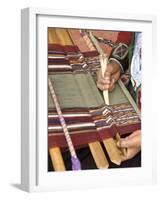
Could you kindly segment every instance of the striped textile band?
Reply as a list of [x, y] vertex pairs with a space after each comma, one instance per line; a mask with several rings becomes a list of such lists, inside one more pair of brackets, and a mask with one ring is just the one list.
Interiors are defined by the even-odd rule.
[[[89, 117], [91, 115], [87, 113], [86, 115], [86, 113], [84, 114], [85, 113], [80, 114], [76, 113], [72, 113], [70, 114], [63, 114], [63, 117], [75, 117], [73, 118], [77, 117], [81, 117], [81, 116], [85, 117]], [[59, 116], [56, 114], [52, 114], [47, 117], [51, 118], [56, 118]]]
[[[107, 106], [108, 105], [103, 105], [97, 108], [83, 109], [80, 113], [79, 109], [62, 109], [63, 115], [64, 118], [74, 145], [77, 150], [82, 147], [87, 146], [88, 143], [97, 141], [101, 142], [105, 139], [115, 137], [116, 133], [120, 132], [120, 135], [128, 134], [140, 128], [141, 124], [139, 117], [132, 106], [128, 103], [123, 103]], [[67, 144], [66, 146], [63, 130], [61, 125], [59, 119], [57, 112], [53, 110], [52, 112], [49, 112], [48, 119], [48, 129], [49, 147], [59, 146], [63, 151], [67, 149]]]
[[81, 165], [80, 162], [77, 157], [72, 141], [66, 125], [66, 123], [64, 119], [63, 114], [62, 114], [60, 106], [55, 93], [52, 83], [49, 77], [48, 80], [48, 84], [49, 88], [52, 98], [53, 101], [56, 107], [57, 112], [59, 117], [60, 122], [63, 129], [64, 133], [69, 149], [71, 155], [72, 167], [73, 170], [79, 170], [81, 169]]

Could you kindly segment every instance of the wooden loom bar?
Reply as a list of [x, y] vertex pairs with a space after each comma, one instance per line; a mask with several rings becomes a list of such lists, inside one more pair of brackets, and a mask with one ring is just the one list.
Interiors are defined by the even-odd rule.
[[126, 88], [122, 81], [119, 79], [118, 82], [121, 88], [125, 95], [128, 99], [130, 103], [131, 104], [138, 115], [141, 120], [141, 115], [140, 111], [134, 101], [129, 92]]
[[53, 165], [55, 171], [64, 171], [66, 170], [65, 167], [62, 155], [59, 147], [52, 147], [54, 148], [50, 148], [49, 151], [52, 162], [52, 166]]
[[95, 162], [98, 169], [107, 169], [109, 166], [109, 164], [107, 160], [101, 145], [100, 142], [96, 141], [97, 142], [92, 142], [88, 144], [89, 147]]

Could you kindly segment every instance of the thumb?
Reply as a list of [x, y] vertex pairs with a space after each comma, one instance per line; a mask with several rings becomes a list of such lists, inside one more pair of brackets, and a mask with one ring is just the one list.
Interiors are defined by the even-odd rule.
[[141, 145], [141, 136], [139, 135], [136, 136], [131, 138], [129, 137], [128, 137], [124, 139], [121, 139], [121, 140], [117, 142], [117, 146], [120, 147], [128, 148], [133, 147], [140, 147]]
[[104, 75], [104, 79], [111, 81], [111, 73], [107, 71], [105, 71]]
[[112, 73], [108, 70], [107, 69], [104, 73], [104, 77], [106, 77], [111, 78]]

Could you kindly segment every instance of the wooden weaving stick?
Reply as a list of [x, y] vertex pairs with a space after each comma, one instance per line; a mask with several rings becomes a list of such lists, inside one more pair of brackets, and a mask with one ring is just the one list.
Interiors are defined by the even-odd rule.
[[57, 35], [55, 29], [56, 28], [48, 28], [48, 43], [51, 44], [57, 44], [58, 42], [57, 43], [58, 39]]
[[56, 33], [59, 40], [59, 44], [66, 46], [67, 45], [73, 45], [73, 43], [67, 30], [67, 29], [60, 28], [56, 28]]
[[[105, 147], [111, 161], [116, 164], [119, 165], [121, 164], [121, 155], [120, 151], [117, 146], [116, 143], [116, 142], [113, 138], [110, 138], [103, 140], [103, 143]], [[89, 32], [89, 35], [100, 55], [100, 60], [102, 75], [103, 78], [104, 76], [104, 75], [108, 61], [107, 57], [104, 53], [102, 49], [99, 45], [98, 41], [96, 39], [93, 35], [92, 32]], [[104, 99], [106, 104], [109, 105], [109, 95], [108, 90], [107, 90], [103, 91], [103, 93]]]
[[89, 143], [88, 145], [89, 147], [95, 162], [98, 169], [107, 169], [109, 166], [109, 164], [107, 160], [101, 145], [100, 142], [96, 141], [96, 142]]
[[54, 148], [50, 148], [49, 151], [53, 166], [55, 171], [65, 171], [65, 167], [62, 155], [59, 147], [52, 147]]
[[134, 109], [138, 115], [141, 120], [141, 115], [140, 111], [137, 106], [130, 94], [128, 90], [126, 88], [122, 81], [119, 79], [118, 82], [122, 90], [127, 98]]
[[[101, 68], [102, 74], [102, 76], [103, 78], [106, 70], [107, 62], [107, 58], [105, 54], [101, 54], [100, 57]], [[108, 90], [104, 90], [103, 93], [104, 99], [106, 104], [109, 105], [109, 94]]]

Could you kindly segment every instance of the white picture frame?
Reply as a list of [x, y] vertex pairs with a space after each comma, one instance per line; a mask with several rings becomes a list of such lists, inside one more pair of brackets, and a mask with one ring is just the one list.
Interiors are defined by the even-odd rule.
[[[23, 190], [31, 192], [36, 191], [50, 191], [67, 189], [92, 188], [122, 185], [151, 184], [156, 182], [156, 174], [155, 139], [155, 134], [152, 139], [149, 132], [153, 130], [152, 125], [154, 121], [153, 114], [152, 98], [148, 92], [153, 87], [149, 82], [150, 72], [149, 68], [154, 60], [155, 54], [156, 36], [155, 38], [156, 21], [155, 17], [150, 15], [142, 16], [137, 15], [104, 13], [100, 11], [96, 13], [79, 11], [74, 11], [58, 10], [38, 8], [26, 8], [22, 10], [21, 25], [21, 43], [22, 47], [21, 62], [21, 139], [21, 186]], [[143, 65], [148, 67], [146, 69], [143, 67], [143, 94], [142, 131], [147, 133], [143, 135], [142, 144], [142, 160], [143, 164], [141, 168], [114, 169], [106, 170], [89, 170], [74, 172], [58, 172], [48, 173], [46, 169], [47, 149], [47, 126], [47, 98], [44, 97], [47, 93], [47, 51], [44, 45], [47, 44], [47, 27], [86, 28], [95, 28], [107, 30], [107, 23], [111, 30], [117, 30], [140, 31], [143, 33]], [[147, 110], [147, 104], [149, 107]], [[151, 115], [148, 114], [150, 111]]]

